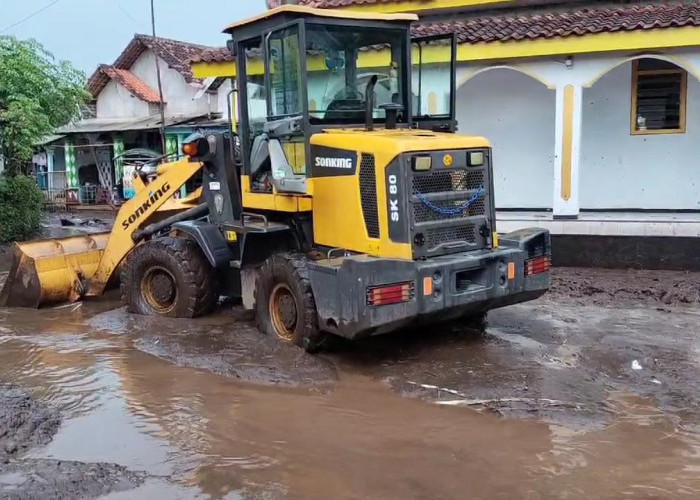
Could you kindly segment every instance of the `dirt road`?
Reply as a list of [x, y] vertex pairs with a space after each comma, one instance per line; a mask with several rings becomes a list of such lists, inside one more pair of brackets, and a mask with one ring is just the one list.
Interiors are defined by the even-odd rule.
[[612, 498], [696, 498], [700, 493], [700, 387], [700, 308], [698, 304], [698, 274], [557, 270], [552, 293], [539, 301], [492, 312], [484, 329], [455, 323], [352, 344], [338, 343], [333, 351], [314, 358], [256, 331], [245, 312], [232, 308], [191, 323], [129, 316], [112, 297], [71, 306], [38, 311], [0, 310], [0, 417], [0, 498], [68, 497], [145, 498]]
[[257, 331], [246, 312], [230, 307], [195, 322], [128, 316], [113, 295], [85, 303], [33, 311], [0, 309], [0, 498], [304, 498], [567, 498], [698, 498], [700, 487], [700, 274], [556, 269], [552, 292], [539, 301], [491, 312], [486, 325], [455, 324], [439, 325], [353, 344], [338, 342], [330, 352], [314, 357]]

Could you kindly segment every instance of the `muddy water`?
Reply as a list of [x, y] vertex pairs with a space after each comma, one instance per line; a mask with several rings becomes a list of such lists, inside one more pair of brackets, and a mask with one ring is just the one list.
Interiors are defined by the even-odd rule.
[[[486, 334], [456, 333], [444, 336], [441, 342], [410, 339], [390, 353], [387, 341], [313, 358], [256, 332], [241, 312], [229, 311], [191, 323], [128, 316], [109, 299], [80, 305], [39, 311], [0, 310], [0, 380], [27, 388], [59, 410], [64, 421], [50, 444], [31, 450], [29, 458], [114, 463], [147, 473], [149, 478], [139, 489], [108, 496], [112, 498], [617, 498], [697, 498], [700, 493], [700, 441], [692, 420], [628, 391], [597, 386], [596, 394], [607, 418], [590, 427], [570, 426], [565, 416], [585, 410], [586, 398], [572, 405], [575, 395], [538, 402], [556, 417], [543, 420], [502, 419], [486, 405], [464, 407], [432, 404], [445, 397], [404, 397], [400, 388], [422, 381], [459, 388], [446, 399], [460, 399], [462, 392], [479, 388], [457, 385], [475, 375], [490, 381], [506, 368], [506, 359], [529, 377], [532, 388], [518, 394], [523, 402], [535, 390], [543, 391], [558, 378], [566, 378], [546, 355], [546, 336], [567, 324], [560, 307], [515, 308], [493, 319]], [[594, 311], [567, 309], [566, 314], [592, 318]], [[581, 346], [568, 350], [553, 346], [563, 360], [566, 353], [586, 352]], [[533, 333], [514, 340], [513, 327]], [[537, 322], [546, 316], [549, 331]], [[592, 378], [591, 372], [581, 371], [578, 376]], [[692, 326], [695, 315], [682, 319]]]

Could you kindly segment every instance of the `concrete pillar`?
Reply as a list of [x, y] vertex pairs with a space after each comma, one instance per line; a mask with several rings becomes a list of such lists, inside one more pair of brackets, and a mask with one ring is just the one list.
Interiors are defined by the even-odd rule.
[[579, 214], [579, 171], [581, 147], [582, 125], [582, 86], [573, 84], [565, 84], [557, 87], [556, 92], [555, 137], [553, 214], [554, 218], [577, 218]]
[[65, 166], [67, 181], [67, 187], [70, 189], [75, 189], [79, 187], [78, 169], [76, 159], [76, 153], [71, 141], [66, 141], [64, 145], [65, 162]]

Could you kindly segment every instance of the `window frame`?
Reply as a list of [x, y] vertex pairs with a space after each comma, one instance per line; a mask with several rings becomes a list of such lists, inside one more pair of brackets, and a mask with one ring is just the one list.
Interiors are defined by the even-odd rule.
[[[640, 59], [635, 59], [632, 63], [632, 76], [631, 99], [630, 122], [630, 131], [631, 135], [649, 135], [672, 134], [686, 134], [687, 89], [688, 72], [678, 65], [676, 69], [639, 70], [639, 63]], [[636, 126], [637, 118], [638, 90], [639, 75], [664, 75], [666, 74], [681, 74], [681, 80], [680, 98], [679, 115], [679, 127], [674, 129], [637, 130]]]

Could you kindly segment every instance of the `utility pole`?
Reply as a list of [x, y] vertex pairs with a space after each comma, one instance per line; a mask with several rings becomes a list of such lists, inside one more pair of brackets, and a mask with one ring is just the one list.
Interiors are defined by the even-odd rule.
[[[160, 129], [162, 152], [165, 156], [167, 153], [167, 148], [165, 132], [165, 116], [163, 92], [162, 87], [160, 66], [158, 54], [156, 51], [154, 54], [155, 58], [158, 88], [160, 103], [159, 103], [161, 122]], [[157, 44], [158, 42], [156, 33], [155, 14], [154, 0], [150, 0], [151, 14], [152, 35], [154, 39], [154, 43]]]

